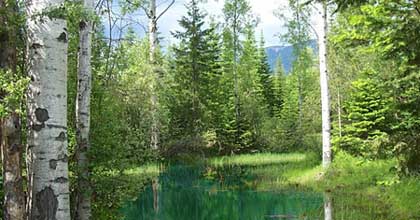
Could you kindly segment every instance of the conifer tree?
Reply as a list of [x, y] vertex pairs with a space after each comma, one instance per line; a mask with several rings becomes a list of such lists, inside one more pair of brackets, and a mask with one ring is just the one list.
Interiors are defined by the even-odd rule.
[[343, 126], [343, 135], [339, 140], [340, 148], [356, 156], [363, 156], [367, 158], [373, 158], [381, 156], [380, 154], [385, 152], [384, 143], [388, 136], [386, 131], [388, 131], [386, 122], [389, 118], [390, 105], [389, 100], [384, 97], [380, 87], [379, 88], [380, 83], [375, 78], [375, 73], [371, 72], [365, 72], [361, 78], [352, 83], [353, 89], [349, 98], [345, 105], [347, 123]]
[[276, 65], [274, 71], [274, 75], [272, 76], [273, 104], [273, 116], [274, 116], [281, 119], [280, 114], [284, 101], [285, 78], [286, 76], [284, 71], [282, 62], [280, 57], [276, 60]]
[[261, 35], [260, 44], [258, 50], [260, 62], [259, 63], [258, 73], [259, 75], [263, 90], [262, 92], [264, 97], [264, 104], [267, 105], [268, 110], [270, 114], [270, 116], [274, 116], [275, 106], [276, 101], [275, 100], [275, 96], [273, 88], [273, 79], [269, 64], [268, 63], [268, 58], [265, 49], [265, 45], [263, 33], [261, 31]]
[[205, 118], [207, 106], [211, 103], [209, 94], [214, 87], [210, 84], [215, 76], [217, 77], [219, 66], [217, 63], [219, 62], [217, 44], [215, 29], [215, 24], [208, 28], [204, 28], [204, 22], [205, 14], [200, 11], [197, 0], [191, 0], [187, 7], [188, 11], [187, 16], [182, 17], [178, 24], [185, 30], [173, 32], [173, 35], [180, 40], [179, 45], [174, 48], [174, 87], [173, 87], [177, 102], [171, 107], [176, 128], [178, 135], [191, 136], [196, 136], [201, 134], [205, 129], [204, 125], [206, 124]]
[[269, 105], [266, 103], [265, 94], [266, 88], [263, 86], [268, 86], [270, 76], [268, 74], [267, 84], [262, 84], [260, 68], [261, 59], [261, 55], [256, 42], [255, 37], [254, 27], [252, 24], [248, 24], [245, 30], [246, 36], [243, 42], [243, 50], [238, 64], [238, 85], [239, 97], [241, 101], [241, 112], [242, 114], [239, 122], [240, 142], [240, 148], [247, 148], [246, 151], [253, 150], [257, 148], [263, 147], [264, 143], [260, 140], [261, 134], [261, 127], [267, 116], [266, 112]]
[[240, 55], [241, 49], [240, 51], [241, 46], [240, 37], [244, 32], [247, 25], [250, 20], [250, 14], [251, 8], [247, 0], [225, 0], [223, 11], [225, 19], [225, 40], [228, 46], [224, 48], [228, 50], [226, 55], [228, 55], [226, 61], [230, 64], [229, 70], [233, 77], [234, 99], [235, 117], [234, 121], [232, 121], [235, 125], [235, 135], [234, 139], [236, 144], [240, 144], [241, 128], [240, 129], [241, 117], [241, 103], [239, 91], [238, 63]]

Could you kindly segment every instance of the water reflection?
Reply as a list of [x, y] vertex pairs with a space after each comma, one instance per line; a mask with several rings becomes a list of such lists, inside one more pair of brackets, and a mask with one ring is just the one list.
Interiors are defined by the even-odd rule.
[[153, 207], [155, 212], [158, 213], [159, 211], [159, 178], [154, 178], [152, 181], [153, 200]]
[[331, 195], [327, 193], [325, 193], [324, 196], [324, 219], [327, 220], [333, 220], [333, 205]]
[[223, 172], [211, 170], [216, 175], [207, 175], [209, 168], [185, 167], [176, 166], [170, 168], [162, 175], [157, 179], [153, 180], [151, 185], [143, 192], [139, 196], [137, 200], [132, 202], [128, 202], [122, 211], [126, 220], [250, 220], [273, 219], [319, 219], [310, 216], [319, 216], [319, 212], [323, 204], [323, 195], [313, 192], [289, 191], [256, 191], [253, 187], [253, 182], [258, 181], [258, 177], [248, 175], [246, 169], [235, 167], [223, 168]]

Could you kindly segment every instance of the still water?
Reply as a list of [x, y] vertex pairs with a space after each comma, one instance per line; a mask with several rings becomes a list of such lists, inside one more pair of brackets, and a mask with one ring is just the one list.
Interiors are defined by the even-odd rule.
[[[170, 166], [160, 177], [155, 179], [138, 197], [135, 201], [127, 202], [122, 211], [126, 220], [253, 220], [276, 219], [328, 219], [329, 204], [326, 196], [320, 193], [290, 189], [263, 190], [259, 191], [254, 187], [258, 180], [254, 176], [247, 174], [247, 167], [225, 167], [221, 168], [189, 166]], [[324, 216], [324, 208], [328, 214]]]

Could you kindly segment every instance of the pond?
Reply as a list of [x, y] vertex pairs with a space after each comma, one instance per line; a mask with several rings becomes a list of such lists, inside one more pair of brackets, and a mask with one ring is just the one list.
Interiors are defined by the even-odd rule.
[[[328, 215], [328, 209], [331, 205], [322, 193], [290, 187], [286, 189], [257, 189], [256, 186], [261, 180], [250, 172], [248, 167], [242, 166], [225, 166], [221, 167], [209, 166], [176, 166], [169, 167], [142, 192], [135, 201], [127, 202], [122, 210], [126, 220], [250, 220], [273, 219], [331, 219]], [[324, 205], [327, 211], [324, 218]]]

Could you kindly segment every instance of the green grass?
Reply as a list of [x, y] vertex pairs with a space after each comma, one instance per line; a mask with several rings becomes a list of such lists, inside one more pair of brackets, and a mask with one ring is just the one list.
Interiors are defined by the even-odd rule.
[[210, 159], [211, 164], [217, 166], [246, 166], [250, 173], [259, 181], [252, 183], [257, 190], [283, 190], [292, 187], [302, 190], [311, 190], [331, 194], [334, 202], [334, 219], [414, 219], [420, 219], [420, 177], [407, 177], [400, 180], [392, 169], [396, 164], [396, 160], [386, 160], [368, 161], [352, 157], [342, 153], [335, 156], [332, 166], [327, 170], [323, 169], [317, 156], [312, 154], [304, 154], [295, 153], [291, 154], [264, 154], [242, 155]]
[[308, 154], [298, 153], [282, 154], [260, 153], [258, 154], [251, 154], [214, 158], [210, 160], [210, 164], [216, 166], [246, 166], [249, 171], [258, 179], [258, 183], [256, 186], [258, 190], [274, 190], [288, 186], [304, 183], [306, 178], [311, 178], [313, 173], [317, 173], [319, 171], [318, 162], [318, 157], [314, 154]]
[[367, 161], [349, 156], [344, 154], [338, 154], [332, 166], [326, 173], [317, 186], [318, 190], [330, 191], [337, 199], [336, 203], [349, 207], [354, 207], [363, 211], [358, 213], [353, 219], [365, 219], [369, 218], [380, 219], [420, 219], [420, 178], [416, 177], [412, 177], [398, 178], [393, 168], [396, 164], [396, 160], [387, 160]]
[[247, 154], [231, 156], [226, 156], [213, 158], [209, 162], [210, 165], [220, 166], [233, 165], [239, 165], [258, 166], [274, 164], [283, 163], [291, 163], [300, 162], [304, 161], [308, 155], [299, 153], [282, 154], [262, 153], [257, 154]]

